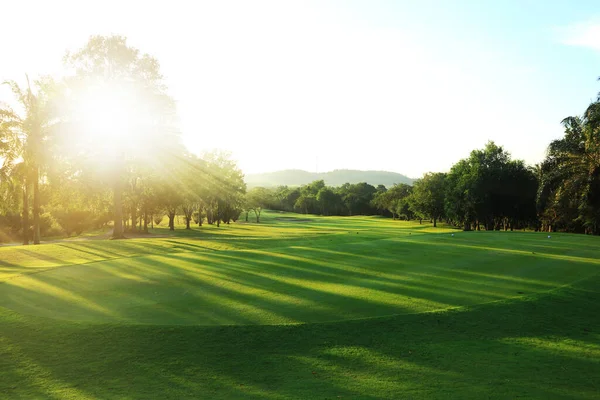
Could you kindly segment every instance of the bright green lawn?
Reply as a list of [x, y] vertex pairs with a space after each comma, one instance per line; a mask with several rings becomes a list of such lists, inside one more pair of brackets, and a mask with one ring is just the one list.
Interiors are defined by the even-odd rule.
[[262, 223], [200, 228], [189, 231], [154, 230], [159, 237], [118, 241], [74, 240], [35, 247], [0, 247], [0, 398], [174, 399], [187, 398], [330, 398], [564, 398], [589, 399], [600, 397], [600, 238], [576, 235], [508, 232], [464, 232], [378, 218], [324, 218], [272, 213], [264, 215]]

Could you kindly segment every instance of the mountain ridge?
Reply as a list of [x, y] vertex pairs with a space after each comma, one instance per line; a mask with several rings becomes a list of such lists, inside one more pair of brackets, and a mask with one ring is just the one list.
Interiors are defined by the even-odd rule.
[[274, 187], [283, 185], [290, 186], [298, 186], [307, 184], [313, 181], [323, 179], [328, 186], [340, 186], [346, 183], [355, 183], [366, 182], [374, 186], [381, 184], [389, 188], [394, 184], [398, 184], [403, 183], [412, 185], [414, 180], [402, 174], [389, 171], [366, 170], [338, 169], [327, 172], [311, 172], [299, 169], [288, 169], [271, 172], [250, 174], [246, 175], [245, 180], [249, 188], [260, 186], [267, 187]]

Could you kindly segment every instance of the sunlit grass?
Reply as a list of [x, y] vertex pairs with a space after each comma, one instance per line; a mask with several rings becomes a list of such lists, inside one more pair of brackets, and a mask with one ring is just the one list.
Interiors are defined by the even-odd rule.
[[266, 213], [261, 224], [244, 223], [171, 231], [158, 226], [148, 237], [120, 241], [98, 240], [74, 240], [33, 247], [0, 247], [0, 392], [11, 398], [339, 398], [596, 398], [600, 373], [599, 263], [600, 249], [598, 238], [578, 235], [547, 235], [528, 232], [464, 232], [372, 217], [330, 218]]

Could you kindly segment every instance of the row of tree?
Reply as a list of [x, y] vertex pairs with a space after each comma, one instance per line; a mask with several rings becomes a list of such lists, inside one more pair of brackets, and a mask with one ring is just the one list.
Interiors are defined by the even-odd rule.
[[491, 141], [483, 149], [473, 150], [468, 157], [455, 163], [448, 173], [427, 173], [412, 185], [398, 184], [388, 188], [381, 185], [375, 187], [366, 183], [346, 184], [339, 187], [329, 187], [321, 180], [297, 188], [281, 187], [273, 189], [253, 188], [253, 203], [271, 209], [328, 215], [380, 214], [402, 219], [430, 219], [436, 227], [439, 219], [465, 230], [498, 230], [529, 229], [545, 231], [560, 231], [600, 235], [600, 96], [587, 107], [582, 116], [567, 117], [562, 122], [565, 129], [564, 137], [550, 142], [545, 160], [534, 166], [527, 166], [522, 160], [513, 160], [508, 152]]
[[16, 99], [11, 105], [0, 103], [0, 241], [21, 238], [24, 244], [39, 243], [42, 235], [71, 234], [105, 226], [112, 221], [114, 238], [122, 238], [125, 231], [144, 231], [167, 215], [169, 227], [174, 230], [176, 215], [183, 215], [188, 228], [193, 223], [219, 224], [237, 219], [241, 212], [246, 188], [241, 171], [225, 152], [213, 152], [197, 157], [187, 151], [180, 140], [174, 103], [167, 93], [157, 60], [127, 45], [125, 38], [117, 36], [91, 38], [82, 49], [67, 54], [65, 62], [69, 75], [59, 78], [47, 77], [20, 85], [13, 81], [4, 82]]
[[564, 120], [565, 136], [550, 143], [546, 160], [534, 167], [529, 167], [492, 142], [454, 165], [448, 173], [428, 173], [411, 185], [399, 184], [388, 188], [362, 183], [328, 187], [323, 180], [299, 187], [255, 188], [247, 193], [242, 173], [227, 154], [215, 152], [198, 157], [189, 153], [180, 141], [174, 102], [167, 93], [157, 60], [127, 45], [125, 37], [91, 37], [83, 48], [66, 55], [65, 62], [69, 74], [60, 78], [46, 77], [20, 85], [12, 81], [4, 82], [14, 95], [14, 106], [0, 103], [0, 240], [21, 237], [24, 244], [40, 242], [41, 236], [58, 234], [57, 228], [69, 235], [113, 223], [113, 238], [122, 238], [125, 231], [144, 231], [167, 215], [169, 227], [174, 230], [176, 215], [182, 215], [189, 229], [192, 223], [220, 224], [235, 221], [244, 211], [246, 219], [252, 210], [258, 223], [263, 208], [327, 215], [360, 215], [379, 214], [402, 219], [431, 219], [435, 226], [440, 219], [464, 229], [516, 229], [557, 230], [600, 234], [600, 101], [593, 102], [581, 117], [569, 117]]
[[484, 149], [473, 151], [469, 158], [460, 161], [453, 166], [449, 173], [427, 173], [412, 185], [398, 184], [388, 188], [382, 185], [375, 187], [366, 183], [346, 184], [336, 188], [326, 186], [322, 179], [297, 188], [279, 187], [275, 189], [255, 188], [250, 192], [260, 199], [263, 207], [272, 209], [326, 215], [358, 215], [379, 214], [407, 220], [431, 220], [435, 227], [440, 219], [468, 230], [484, 228], [488, 230], [497, 229], [533, 228], [540, 229], [536, 212], [536, 197], [538, 184], [535, 170], [529, 168], [521, 161], [511, 160], [508, 153], [491, 141]]
[[296, 188], [280, 187], [273, 189], [257, 188], [262, 206], [278, 210], [329, 215], [381, 214], [401, 219], [431, 220], [435, 226], [441, 220], [465, 230], [502, 230], [525, 229], [600, 234], [600, 102], [595, 102], [586, 111], [584, 117], [569, 117], [563, 121], [566, 130], [565, 137], [552, 142], [545, 162], [530, 168], [522, 160], [513, 160], [503, 148], [490, 141], [483, 149], [473, 150], [469, 157], [455, 163], [448, 173], [427, 173], [412, 185], [398, 184], [388, 188], [381, 186], [375, 187], [366, 183], [348, 184], [335, 188], [326, 186], [322, 180]]

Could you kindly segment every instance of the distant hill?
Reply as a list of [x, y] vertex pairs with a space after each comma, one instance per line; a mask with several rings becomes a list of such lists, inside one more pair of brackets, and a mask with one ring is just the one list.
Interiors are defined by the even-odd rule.
[[260, 186], [267, 187], [273, 187], [282, 185], [293, 186], [298, 186], [309, 183], [313, 181], [323, 179], [328, 186], [340, 186], [346, 183], [355, 183], [366, 182], [374, 186], [382, 184], [389, 188], [396, 183], [412, 184], [413, 180], [402, 174], [386, 171], [337, 170], [328, 172], [318, 173], [309, 172], [302, 170], [284, 170], [280, 171], [246, 175], [245, 180], [249, 188]]

